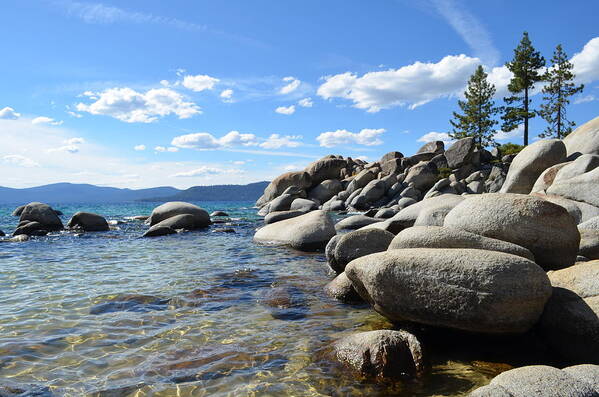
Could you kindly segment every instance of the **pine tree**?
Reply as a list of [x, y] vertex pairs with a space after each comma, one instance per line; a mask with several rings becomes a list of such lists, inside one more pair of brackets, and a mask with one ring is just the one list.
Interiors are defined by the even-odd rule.
[[518, 46], [514, 51], [514, 59], [510, 62], [506, 63], [507, 68], [514, 74], [508, 86], [511, 96], [504, 98], [506, 105], [504, 108], [502, 130], [506, 132], [513, 130], [523, 123], [524, 125], [524, 146], [528, 145], [528, 141], [529, 119], [535, 117], [535, 111], [531, 107], [530, 93], [534, 88], [534, 84], [544, 79], [540, 69], [545, 66], [545, 59], [533, 47], [527, 32], [524, 32], [523, 36]]
[[480, 64], [474, 73], [470, 78], [466, 90], [464, 94], [466, 101], [459, 100], [458, 104], [463, 114], [453, 112], [454, 120], [449, 121], [454, 128], [450, 135], [453, 138], [458, 139], [466, 137], [474, 137], [476, 144], [480, 147], [484, 147], [495, 144], [493, 126], [498, 123], [493, 118], [499, 111], [493, 100], [496, 91], [494, 85], [487, 82], [487, 75]]
[[561, 45], [558, 45], [555, 50], [551, 61], [552, 65], [545, 75], [545, 80], [547, 84], [542, 90], [545, 103], [541, 105], [540, 115], [547, 121], [548, 125], [545, 131], [538, 136], [543, 137], [554, 137], [561, 139], [570, 133], [575, 123], [567, 119], [566, 112], [566, 107], [570, 102], [569, 97], [583, 91], [584, 85], [577, 85], [573, 83], [574, 75], [572, 71], [573, 65], [569, 60]]

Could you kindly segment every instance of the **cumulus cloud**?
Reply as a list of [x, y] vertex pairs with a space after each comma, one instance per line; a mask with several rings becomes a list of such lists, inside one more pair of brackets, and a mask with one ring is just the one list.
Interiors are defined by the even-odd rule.
[[284, 147], [298, 147], [303, 144], [298, 140], [302, 139], [302, 136], [282, 136], [278, 134], [271, 134], [264, 142], [260, 142], [258, 146], [267, 149], [276, 149]]
[[523, 125], [519, 125], [519, 126], [512, 130], [507, 132], [505, 132], [501, 130], [496, 130], [495, 133], [494, 139], [498, 141], [504, 141], [516, 138], [521, 138], [523, 137], [524, 127]]
[[231, 131], [218, 139], [210, 133], [204, 132], [188, 134], [176, 137], [172, 140], [171, 145], [182, 148], [201, 150], [229, 149], [237, 147], [259, 147], [267, 149], [274, 149], [284, 147], [296, 147], [301, 146], [301, 136], [282, 136], [278, 134], [272, 134], [266, 139], [260, 138], [253, 134], [243, 134], [237, 131]]
[[75, 154], [79, 152], [81, 144], [85, 143], [84, 138], [78, 137], [74, 137], [63, 141], [64, 145], [59, 147], [51, 148], [46, 151], [49, 153], [62, 152]]
[[430, 132], [420, 137], [417, 141], [426, 143], [434, 141], [442, 141], [446, 144], [450, 144], [454, 142], [454, 140], [450, 137], [448, 133], [436, 132]]
[[285, 106], [277, 107], [275, 110], [275, 112], [280, 114], [287, 115], [291, 115], [295, 113], [295, 105], [289, 105], [291, 106], [283, 107]]
[[87, 92], [83, 94], [96, 102], [89, 104], [81, 103], [77, 104], [77, 110], [87, 112], [96, 115], [106, 115], [128, 123], [151, 123], [161, 117], [173, 114], [182, 119], [186, 119], [201, 113], [201, 108], [194, 103], [185, 101], [182, 95], [172, 89], [166, 88], [151, 89], [144, 93], [138, 92], [130, 88], [112, 88], [99, 93]]
[[313, 106], [313, 102], [311, 98], [307, 97], [309, 98], [304, 98], [299, 101], [298, 104], [298, 105], [302, 107], [306, 107], [309, 108]]
[[220, 81], [219, 79], [206, 75], [188, 75], [183, 78], [182, 85], [187, 88], [195, 92], [200, 92], [206, 90], [210, 90], [214, 88], [214, 85]]
[[571, 59], [573, 66], [573, 71], [576, 75], [576, 80], [580, 83], [588, 83], [599, 79], [599, 37], [595, 37], [585, 44], [581, 52], [575, 54]]
[[340, 145], [349, 144], [356, 144], [368, 146], [373, 146], [380, 145], [384, 143], [379, 137], [387, 130], [383, 129], [362, 129], [359, 133], [354, 133], [344, 129], [342, 130], [331, 131], [322, 133], [316, 138], [322, 147], [328, 147], [328, 148]]
[[289, 77], [282, 78], [284, 82], [288, 83], [280, 89], [279, 93], [283, 95], [289, 94], [293, 92], [299, 88], [301, 81], [293, 77], [289, 76]]
[[16, 165], [22, 167], [30, 168], [35, 167], [39, 167], [40, 165], [36, 162], [29, 158], [21, 155], [14, 154], [12, 155], [7, 155], [2, 157], [3, 162], [9, 164]]
[[232, 102], [232, 97], [234, 93], [235, 92], [231, 89], [224, 89], [220, 94], [220, 98], [225, 102]]
[[58, 126], [63, 124], [63, 121], [57, 121], [52, 118], [43, 116], [42, 116], [32, 119], [32, 124], [45, 124], [54, 125]]
[[597, 99], [594, 95], [590, 94], [588, 95], [583, 95], [585, 96], [580, 95], [575, 98], [573, 102], [575, 104], [580, 104], [590, 102], [597, 100]]
[[325, 99], [342, 98], [353, 101], [354, 107], [372, 112], [377, 112], [391, 107], [408, 105], [412, 109], [438, 98], [447, 97], [457, 94], [462, 91], [469, 77], [480, 62], [478, 58], [469, 57], [463, 54], [458, 56], [450, 55], [445, 57], [436, 63], [429, 63], [417, 62], [400, 68], [367, 73], [361, 76], [348, 72], [332, 76], [325, 77], [325, 81], [318, 89], [317, 94]]
[[175, 177], [199, 177], [211, 175], [230, 174], [241, 174], [245, 172], [245, 171], [238, 169], [225, 169], [213, 167], [206, 166], [202, 166], [198, 168], [190, 171], [177, 173], [172, 176]]
[[14, 120], [18, 119], [21, 115], [22, 114], [15, 112], [14, 108], [9, 107], [5, 107], [2, 109], [0, 109], [0, 119]]
[[132, 148], [136, 151], [142, 151], [146, 150], [146, 146], [142, 144], [138, 145], [137, 145]]
[[157, 152], [178, 152], [179, 149], [177, 147], [173, 147], [157, 146], [153, 149]]

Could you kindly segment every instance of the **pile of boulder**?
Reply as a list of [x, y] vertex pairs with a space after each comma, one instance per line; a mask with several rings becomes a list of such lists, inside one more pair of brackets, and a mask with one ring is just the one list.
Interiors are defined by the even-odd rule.
[[[267, 224], [256, 232], [255, 240], [290, 245], [296, 249], [313, 250], [324, 248], [329, 267], [337, 276], [324, 288], [329, 295], [343, 302], [363, 301], [399, 327], [427, 327], [452, 329], [461, 332], [492, 335], [520, 335], [536, 329], [547, 347], [564, 363], [583, 364], [561, 370], [549, 367], [523, 367], [498, 376], [491, 385], [474, 392], [476, 396], [503, 396], [598, 395], [597, 376], [599, 353], [599, 117], [576, 129], [564, 140], [539, 140], [515, 155], [507, 156], [477, 148], [470, 138], [461, 139], [445, 150], [442, 142], [428, 143], [413, 156], [405, 157], [399, 152], [388, 153], [377, 162], [368, 163], [339, 156], [328, 156], [308, 166], [305, 171], [285, 174], [275, 179], [267, 188], [257, 204]], [[387, 360], [395, 360], [398, 368], [411, 368], [406, 373], [418, 376], [422, 358], [414, 359], [413, 349], [406, 347], [406, 336], [391, 338], [388, 334], [356, 335], [340, 343], [336, 357], [365, 376], [388, 377]], [[402, 353], [366, 359], [374, 352], [384, 351], [389, 343], [404, 347], [388, 350]], [[342, 214], [346, 211], [362, 212], [333, 223], [332, 211]], [[569, 392], [547, 391], [560, 378]]]

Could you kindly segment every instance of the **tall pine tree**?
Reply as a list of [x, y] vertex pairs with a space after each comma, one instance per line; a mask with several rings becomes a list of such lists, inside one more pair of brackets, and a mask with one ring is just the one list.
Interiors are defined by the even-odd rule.
[[541, 105], [540, 115], [547, 121], [548, 125], [545, 131], [538, 136], [543, 137], [554, 137], [561, 139], [570, 133], [575, 123], [567, 119], [566, 111], [566, 107], [570, 102], [569, 97], [583, 91], [585, 85], [576, 85], [573, 81], [575, 76], [572, 71], [573, 65], [569, 60], [561, 45], [557, 45], [551, 61], [552, 63], [545, 76], [547, 84], [542, 90], [545, 103]]
[[510, 62], [506, 63], [507, 68], [514, 74], [508, 86], [511, 96], [504, 98], [506, 105], [504, 108], [502, 130], [507, 132], [517, 128], [520, 124], [524, 123], [524, 146], [528, 145], [529, 128], [529, 119], [535, 117], [535, 111], [531, 107], [530, 93], [534, 88], [534, 84], [544, 79], [540, 69], [545, 66], [545, 59], [533, 47], [527, 32], [524, 32], [523, 36], [518, 46], [514, 51], [514, 59]]
[[453, 112], [454, 120], [449, 121], [454, 128], [450, 135], [453, 138], [458, 139], [466, 137], [474, 137], [476, 144], [480, 147], [484, 147], [495, 144], [493, 126], [498, 123], [492, 117], [498, 113], [498, 109], [493, 100], [496, 91], [494, 86], [487, 81], [487, 75], [480, 64], [474, 73], [470, 78], [465, 93], [464, 91], [465, 101], [459, 100], [458, 103], [462, 113]]

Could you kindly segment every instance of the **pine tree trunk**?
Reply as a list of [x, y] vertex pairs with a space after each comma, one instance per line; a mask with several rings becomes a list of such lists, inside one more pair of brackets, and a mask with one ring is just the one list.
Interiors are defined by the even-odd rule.
[[528, 146], [528, 125], [529, 113], [528, 115], [529, 110], [528, 89], [529, 88], [525, 88], [525, 94], [524, 105], [525, 109], [524, 122], [524, 146]]

